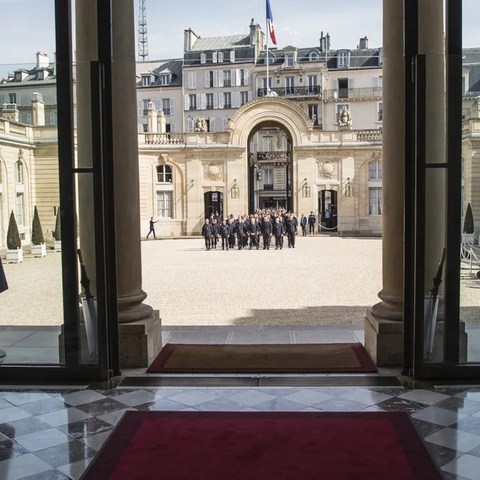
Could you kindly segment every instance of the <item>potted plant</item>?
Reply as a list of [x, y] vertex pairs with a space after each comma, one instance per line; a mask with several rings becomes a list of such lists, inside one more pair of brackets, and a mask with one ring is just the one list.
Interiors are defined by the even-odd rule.
[[14, 213], [12, 210], [10, 217], [8, 230], [7, 235], [7, 248], [6, 261], [9, 263], [19, 263], [23, 262], [23, 252], [19, 232]]
[[54, 242], [54, 249], [57, 253], [61, 251], [61, 228], [60, 221], [61, 223], [60, 212], [60, 208], [58, 208], [57, 211], [55, 229], [53, 235], [55, 241]]
[[466, 212], [464, 222], [462, 237], [462, 243], [467, 243], [474, 244], [474, 222], [472, 208], [469, 202]]
[[36, 205], [34, 208], [34, 212], [32, 225], [31, 252], [33, 257], [46, 257], [46, 246], [44, 242], [44, 238], [42, 229]]

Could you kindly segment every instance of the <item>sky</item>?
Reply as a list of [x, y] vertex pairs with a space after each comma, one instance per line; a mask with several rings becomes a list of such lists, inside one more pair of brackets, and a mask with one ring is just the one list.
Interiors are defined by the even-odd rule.
[[[330, 33], [332, 48], [356, 48], [361, 37], [368, 36], [370, 47], [382, 46], [382, 0], [295, 0], [270, 0], [277, 34], [278, 47], [293, 45], [300, 47], [318, 46], [321, 31]], [[265, 0], [178, 0], [174, 1], [147, 0], [149, 59], [154, 60], [183, 57], [183, 31], [190, 27], [201, 37], [211, 37], [247, 33], [252, 17], [265, 29]], [[54, 0], [0, 0], [0, 17], [2, 21], [0, 32], [0, 77], [4, 77], [20, 66], [31, 66], [35, 61], [35, 54], [38, 50], [54, 58]], [[464, 10], [464, 47], [480, 46], [480, 32], [478, 26], [480, 15], [480, 0], [463, 0]], [[134, 0], [136, 17], [138, 13], [138, 0]]]

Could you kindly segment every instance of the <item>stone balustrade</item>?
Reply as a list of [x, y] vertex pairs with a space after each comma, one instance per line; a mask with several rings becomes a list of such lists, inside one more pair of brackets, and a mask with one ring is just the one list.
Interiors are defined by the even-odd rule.
[[139, 134], [139, 143], [143, 143], [149, 145], [170, 145], [185, 144], [185, 135], [182, 133], [147, 133], [145, 134]]

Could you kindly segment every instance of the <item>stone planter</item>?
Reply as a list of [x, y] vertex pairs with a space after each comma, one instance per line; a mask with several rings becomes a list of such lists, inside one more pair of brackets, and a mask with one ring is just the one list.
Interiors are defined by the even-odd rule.
[[61, 241], [59, 241], [55, 240], [54, 243], [54, 251], [57, 252], [61, 252], [61, 245], [62, 247]]
[[20, 249], [12, 249], [14, 250], [7, 249], [6, 258], [6, 262], [9, 263], [22, 263], [23, 261], [23, 251], [20, 247]]
[[31, 252], [33, 257], [45, 257], [46, 255], [46, 245], [44, 244], [40, 244], [42, 245], [32, 245], [31, 248]]

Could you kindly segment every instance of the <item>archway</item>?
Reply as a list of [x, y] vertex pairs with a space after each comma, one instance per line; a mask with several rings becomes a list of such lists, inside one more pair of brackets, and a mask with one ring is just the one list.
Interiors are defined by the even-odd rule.
[[[281, 206], [293, 211], [295, 208], [294, 195], [299, 179], [295, 178], [296, 148], [308, 142], [313, 130], [313, 122], [299, 106], [294, 102], [276, 97], [265, 97], [249, 102], [238, 110], [229, 122], [230, 144], [245, 149], [246, 153], [246, 169], [248, 181], [248, 207], [250, 212], [262, 207], [272, 207]], [[265, 137], [275, 138], [276, 142], [266, 149]], [[263, 175], [268, 175], [268, 179], [264, 179]]]

